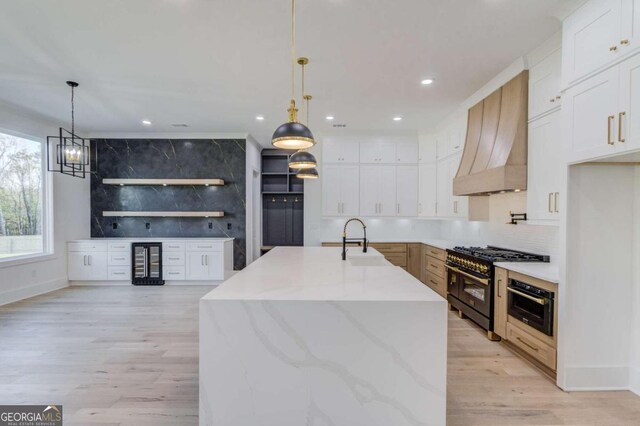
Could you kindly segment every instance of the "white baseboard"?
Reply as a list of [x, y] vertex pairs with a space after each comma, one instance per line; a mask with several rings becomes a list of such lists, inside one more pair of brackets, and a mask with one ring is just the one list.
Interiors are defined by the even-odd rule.
[[0, 306], [46, 293], [69, 286], [69, 281], [65, 278], [59, 278], [39, 283], [5, 291], [0, 293]]
[[562, 390], [569, 391], [596, 391], [619, 390], [628, 390], [630, 387], [630, 369], [626, 366], [593, 366], [589, 367], [565, 367], [565, 385]]
[[630, 367], [630, 385], [629, 389], [634, 393], [640, 396], [640, 368], [636, 368], [632, 367], [631, 369]]

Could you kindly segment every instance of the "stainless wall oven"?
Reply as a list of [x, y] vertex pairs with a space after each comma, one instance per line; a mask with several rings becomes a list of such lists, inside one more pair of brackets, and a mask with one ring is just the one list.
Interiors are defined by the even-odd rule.
[[132, 284], [137, 285], [163, 285], [164, 283], [162, 272], [162, 243], [132, 243]]
[[553, 336], [554, 318], [554, 302], [555, 296], [554, 292], [531, 285], [511, 278], [507, 287], [508, 293], [508, 314], [518, 320], [549, 336]]

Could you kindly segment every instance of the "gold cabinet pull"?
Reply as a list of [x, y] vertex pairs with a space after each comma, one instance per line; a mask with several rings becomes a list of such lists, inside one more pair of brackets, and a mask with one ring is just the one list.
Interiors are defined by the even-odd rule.
[[608, 115], [608, 124], [607, 128], [608, 132], [607, 137], [607, 142], [608, 144], [612, 145], [616, 142], [613, 140], [612, 141], [611, 134], [612, 124], [615, 119], [615, 117], [614, 115], [610, 115], [609, 117]]
[[525, 293], [510, 287], [507, 287], [507, 291], [513, 293], [530, 300], [536, 303], [541, 305], [545, 305], [547, 304], [547, 300], [542, 298], [537, 298], [533, 296], [531, 296]]
[[556, 99], [557, 98], [554, 97], [550, 98], [549, 102], [554, 103]]
[[502, 279], [498, 279], [497, 293], [497, 297], [499, 298], [503, 298], [502, 297], [500, 293], [500, 291]]
[[521, 338], [519, 337], [517, 337], [517, 340], [531, 349], [537, 352], [538, 350], [539, 352], [539, 348], [532, 345]]
[[618, 141], [622, 143], [626, 142], [625, 141], [625, 138], [622, 137], [622, 122], [623, 118], [626, 114], [626, 112], [620, 112], [618, 116], [619, 119], [618, 124]]
[[558, 206], [559, 196], [559, 192], [556, 192], [554, 195], [554, 212], [558, 213], [559, 211]]
[[627, 45], [631, 42], [627, 39], [624, 39], [620, 41], [620, 44], [623, 45]]
[[613, 52], [617, 51], [618, 47], [614, 45], [615, 46], [612, 46], [608, 49]]
[[548, 211], [549, 213], [553, 213], [552, 203], [553, 193], [548, 193]]

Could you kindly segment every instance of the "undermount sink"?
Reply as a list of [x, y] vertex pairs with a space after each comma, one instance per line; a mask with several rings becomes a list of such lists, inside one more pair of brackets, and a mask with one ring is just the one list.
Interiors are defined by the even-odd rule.
[[387, 266], [388, 263], [383, 256], [353, 256], [348, 258], [349, 263], [353, 266]]

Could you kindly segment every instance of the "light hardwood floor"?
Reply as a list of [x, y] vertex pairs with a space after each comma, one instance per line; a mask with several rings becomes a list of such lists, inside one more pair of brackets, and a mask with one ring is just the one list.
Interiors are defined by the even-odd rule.
[[[64, 404], [65, 425], [197, 425], [198, 405], [198, 299], [212, 287], [132, 287], [75, 287], [65, 289], [0, 308], [0, 404]], [[451, 313], [449, 320], [448, 425], [638, 425], [640, 417], [640, 398], [628, 392], [588, 393], [563, 393], [550, 381], [499, 343], [488, 341], [477, 327]]]

